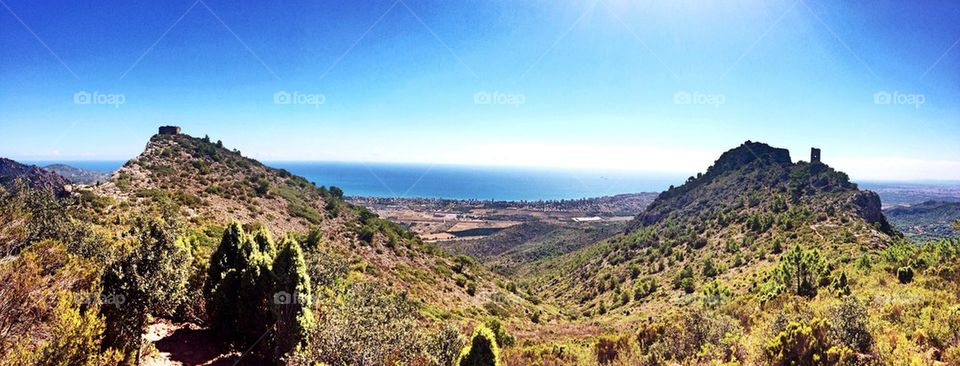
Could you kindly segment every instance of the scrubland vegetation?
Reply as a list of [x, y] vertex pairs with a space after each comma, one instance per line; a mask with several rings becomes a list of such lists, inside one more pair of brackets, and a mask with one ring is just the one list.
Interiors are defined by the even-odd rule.
[[[0, 365], [92, 365], [135, 364], [158, 353], [141, 335], [158, 320], [196, 324], [221, 350], [252, 364], [331, 365], [498, 365], [821, 364], [884, 365], [960, 364], [960, 238], [914, 243], [905, 239], [874, 210], [875, 197], [860, 191], [843, 174], [821, 165], [790, 162], [774, 149], [751, 144], [751, 155], [733, 149], [705, 173], [665, 193], [624, 230], [594, 243], [556, 252], [557, 241], [548, 240], [549, 250], [524, 249], [545, 256], [511, 264], [512, 278], [490, 272], [485, 263], [465, 255], [455, 256], [422, 241], [402, 227], [343, 201], [342, 190], [317, 186], [282, 171], [265, 170], [243, 175], [259, 165], [206, 140], [194, 139], [176, 149], [157, 141], [144, 158], [117, 174], [101, 190], [82, 190], [64, 198], [23, 184], [0, 195]], [[262, 221], [251, 219], [248, 211], [224, 221], [206, 203], [226, 201], [224, 194], [239, 202], [269, 203], [274, 208], [307, 207]], [[177, 157], [199, 164], [169, 164], [180, 168], [140, 170]], [[206, 180], [205, 188], [185, 182], [180, 189], [169, 177]]]

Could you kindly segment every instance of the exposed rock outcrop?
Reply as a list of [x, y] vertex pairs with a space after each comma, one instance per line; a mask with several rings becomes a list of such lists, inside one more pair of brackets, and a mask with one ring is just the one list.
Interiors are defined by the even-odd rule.
[[17, 188], [18, 180], [23, 181], [28, 187], [35, 188], [48, 189], [58, 196], [64, 196], [68, 194], [67, 187], [70, 183], [68, 180], [56, 173], [31, 165], [22, 164], [10, 159], [0, 158], [0, 186], [9, 191], [15, 191]]

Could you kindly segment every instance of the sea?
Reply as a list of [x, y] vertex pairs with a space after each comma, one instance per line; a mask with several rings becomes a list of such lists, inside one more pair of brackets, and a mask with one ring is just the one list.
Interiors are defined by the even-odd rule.
[[[521, 201], [573, 199], [606, 196], [628, 193], [660, 192], [672, 185], [681, 185], [686, 179], [686, 175], [613, 171], [597, 171], [532, 168], [386, 163], [336, 162], [292, 162], [275, 161], [263, 163], [271, 167], [285, 169], [294, 174], [302, 176], [319, 186], [338, 186], [349, 196], [419, 198], [432, 198]], [[112, 172], [123, 165], [125, 161], [26, 161], [25, 163], [43, 166], [55, 163], [67, 164], [78, 168], [106, 172]]]

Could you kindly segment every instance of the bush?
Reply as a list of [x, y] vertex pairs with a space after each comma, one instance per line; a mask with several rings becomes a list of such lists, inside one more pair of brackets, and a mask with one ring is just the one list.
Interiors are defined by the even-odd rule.
[[712, 259], [713, 258], [707, 258], [704, 262], [703, 266], [702, 273], [705, 277], [712, 278], [718, 276], [718, 271]]
[[34, 344], [28, 341], [19, 343], [4, 357], [0, 357], [0, 365], [61, 365], [108, 366], [120, 364], [123, 358], [122, 354], [113, 349], [103, 349], [102, 343], [105, 326], [103, 318], [99, 316], [99, 308], [95, 305], [83, 311], [74, 301], [73, 293], [63, 292], [59, 294], [58, 302], [53, 312], [49, 341]]
[[910, 266], [905, 266], [897, 269], [897, 277], [899, 282], [903, 284], [907, 284], [913, 281], [914, 273], [914, 269]]
[[804, 250], [798, 245], [782, 256], [777, 267], [769, 274], [760, 299], [765, 301], [787, 291], [803, 296], [811, 297], [816, 295], [818, 288], [827, 284], [829, 269], [819, 251], [815, 249], [809, 250]]
[[824, 319], [815, 318], [808, 324], [797, 322], [790, 322], [783, 331], [765, 345], [765, 353], [771, 363], [775, 365], [832, 365], [840, 363], [843, 359], [850, 356], [850, 350], [843, 347], [831, 347], [828, 336], [829, 328]]
[[[730, 337], [744, 333], [736, 319], [722, 314], [707, 311], [701, 308], [687, 310], [671, 316], [663, 321], [662, 325], [645, 327], [642, 333], [638, 332], [638, 341], [641, 345], [641, 349], [645, 348], [650, 359], [666, 359], [683, 360], [695, 357], [705, 364], [715, 361], [734, 360], [737, 343], [737, 339]], [[689, 364], [698, 364], [696, 361]]]
[[855, 351], [863, 353], [869, 352], [873, 342], [872, 337], [867, 326], [868, 318], [867, 309], [864, 304], [853, 297], [845, 297], [839, 305], [832, 309], [830, 313], [830, 336], [840, 344]]
[[275, 355], [279, 358], [301, 345], [306, 339], [308, 333], [314, 323], [314, 317], [311, 310], [312, 302], [312, 296], [310, 278], [307, 272], [307, 267], [298, 243], [292, 238], [288, 236], [281, 245], [281, 249], [273, 263], [273, 270], [275, 282], [273, 300], [273, 315], [276, 320], [275, 327], [275, 335], [277, 339], [277, 348]]
[[331, 365], [352, 365], [411, 364], [415, 360], [425, 357], [428, 339], [421, 331], [422, 327], [418, 320], [419, 310], [416, 303], [408, 299], [405, 293], [393, 294], [377, 283], [359, 282], [344, 285], [331, 291], [330, 295], [318, 299], [317, 308], [324, 309], [308, 337], [308, 342], [293, 359], [293, 364], [304, 365], [326, 364]]
[[129, 356], [134, 355], [138, 358], [142, 340], [141, 334], [147, 324], [147, 316], [152, 315], [167, 315], [173, 312], [184, 298], [187, 290], [187, 280], [191, 257], [181, 240], [175, 240], [173, 230], [160, 218], [141, 217], [137, 219], [128, 233], [132, 251], [108, 267], [103, 274], [103, 295], [124, 299], [122, 306], [108, 306], [102, 309], [107, 322], [107, 344], [121, 350]]
[[716, 280], [713, 280], [704, 287], [702, 302], [705, 307], [713, 309], [725, 303], [731, 298], [732, 294], [728, 287]]
[[433, 361], [438, 365], [453, 365], [460, 351], [465, 345], [462, 337], [456, 328], [448, 324], [444, 324], [438, 332], [434, 334], [427, 348], [427, 353], [433, 356]]
[[499, 355], [500, 351], [492, 331], [484, 326], [478, 326], [474, 331], [469, 345], [461, 350], [461, 352], [456, 362], [457, 366], [500, 366]]
[[652, 277], [641, 280], [635, 282], [634, 287], [634, 291], [633, 295], [635, 300], [640, 300], [647, 297], [653, 293], [657, 290], [657, 284], [655, 278]]
[[674, 279], [673, 285], [674, 289], [683, 289], [687, 293], [692, 293], [694, 290], [693, 273], [693, 269], [689, 265], [685, 265], [681, 271]]
[[831, 284], [831, 287], [835, 293], [839, 296], [846, 296], [851, 294], [846, 274], [845, 272], [841, 272], [840, 275], [835, 278]]
[[607, 365], [612, 363], [618, 359], [621, 353], [628, 350], [630, 346], [628, 338], [621, 338], [617, 339], [609, 337], [600, 337], [594, 347], [594, 352], [598, 364], [603, 365]]
[[[224, 231], [220, 244], [211, 257], [204, 291], [211, 328], [229, 343], [245, 348], [256, 346], [252, 351], [256, 356], [280, 359], [302, 344], [313, 324], [311, 285], [308, 267], [298, 243], [292, 236], [284, 238], [281, 251], [277, 252], [270, 233], [266, 228], [261, 226], [253, 228], [251, 233], [247, 234], [239, 223], [233, 222]], [[263, 339], [262, 335], [268, 333], [274, 336]]]
[[490, 318], [485, 323], [485, 327], [491, 330], [491, 332], [495, 335], [496, 339], [498, 345], [505, 347], [509, 347], [515, 344], [515, 338], [507, 332], [505, 328], [500, 320], [496, 318]]
[[693, 278], [686, 277], [688, 278], [685, 278], [681, 279], [680, 284], [680, 288], [682, 288], [683, 289], [685, 293], [690, 294], [694, 292], [695, 290], [695, 286]]

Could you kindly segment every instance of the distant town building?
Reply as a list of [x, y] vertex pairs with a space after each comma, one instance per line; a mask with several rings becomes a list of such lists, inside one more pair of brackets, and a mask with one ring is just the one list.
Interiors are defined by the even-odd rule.
[[163, 126], [159, 127], [159, 134], [164, 135], [176, 135], [180, 134], [181, 130], [182, 129], [178, 126]]
[[602, 218], [597, 216], [592, 216], [594, 217], [574, 217], [572, 220], [579, 223], [584, 222], [598, 222], [602, 220]]
[[811, 152], [810, 161], [812, 163], [820, 163], [821, 161], [821, 150], [818, 148], [811, 148]]

